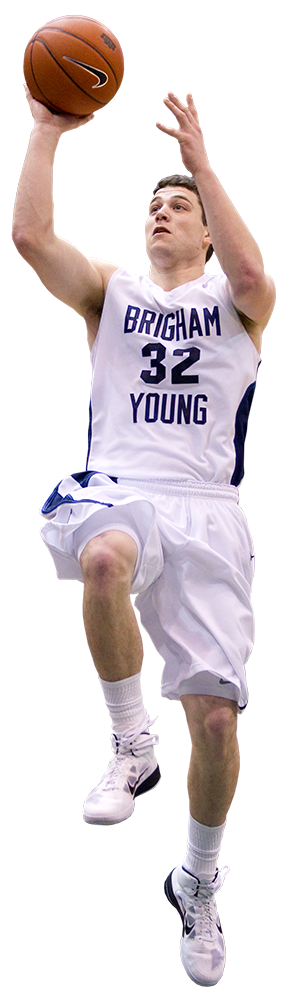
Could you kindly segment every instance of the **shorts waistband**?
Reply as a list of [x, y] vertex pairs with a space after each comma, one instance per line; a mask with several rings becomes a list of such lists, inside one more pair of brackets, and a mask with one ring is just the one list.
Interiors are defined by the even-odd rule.
[[144, 492], [160, 493], [188, 497], [206, 497], [215, 499], [230, 500], [239, 504], [239, 493], [238, 488], [228, 484], [220, 484], [212, 482], [196, 482], [190, 479], [184, 480], [180, 480], [176, 479], [172, 480], [160, 479], [134, 479], [118, 477], [117, 481], [119, 485], [127, 486], [136, 488]]

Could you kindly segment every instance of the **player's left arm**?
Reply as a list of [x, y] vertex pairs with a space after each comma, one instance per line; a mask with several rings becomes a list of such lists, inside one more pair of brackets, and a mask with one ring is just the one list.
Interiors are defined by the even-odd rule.
[[273, 280], [264, 270], [262, 256], [257, 244], [211, 168], [207, 155], [196, 109], [191, 95], [187, 95], [187, 106], [183, 105], [174, 94], [170, 93], [163, 103], [174, 113], [180, 129], [171, 129], [157, 123], [157, 127], [178, 140], [184, 165], [194, 177], [205, 211], [210, 238], [221, 267], [227, 278], [227, 289], [233, 305], [243, 318], [247, 318], [252, 334], [254, 326], [259, 331], [264, 329], [272, 313], [275, 301], [275, 288]]

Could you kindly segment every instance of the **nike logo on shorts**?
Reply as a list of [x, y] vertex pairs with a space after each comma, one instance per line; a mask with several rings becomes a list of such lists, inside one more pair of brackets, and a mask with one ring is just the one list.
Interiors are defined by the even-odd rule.
[[223, 684], [227, 684], [232, 683], [228, 681], [221, 678], [219, 682], [219, 683], [225, 685]]

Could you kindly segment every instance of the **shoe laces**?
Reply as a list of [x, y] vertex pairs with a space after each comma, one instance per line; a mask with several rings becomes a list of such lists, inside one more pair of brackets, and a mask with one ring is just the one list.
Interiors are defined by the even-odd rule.
[[215, 893], [222, 887], [225, 878], [230, 868], [226, 866], [219, 872], [217, 868], [215, 877], [212, 883], [200, 882], [194, 894], [190, 904], [187, 908], [187, 915], [196, 925], [196, 931], [197, 935], [202, 941], [206, 940], [210, 941], [217, 936], [216, 931], [217, 910], [214, 898]]
[[[104, 780], [106, 789], [114, 789], [123, 785], [123, 765], [129, 756], [141, 756], [146, 749], [151, 747], [159, 742], [159, 737], [155, 734], [151, 734], [145, 730], [145, 732], [141, 732], [130, 737], [123, 738], [114, 734], [111, 737], [112, 748], [114, 752], [114, 756], [109, 763], [107, 769], [100, 782], [100, 785]], [[153, 720], [149, 721], [147, 728], [155, 723], [157, 717]]]
[[102, 777], [99, 784], [105, 783], [105, 789], [115, 789], [123, 784], [123, 765], [123, 756], [121, 757], [117, 755], [109, 763], [106, 771]]
[[193, 908], [193, 913], [196, 929], [197, 937], [202, 940], [211, 940], [216, 936], [215, 917], [215, 901], [210, 899], [211, 900], [199, 900], [198, 905], [196, 901]]
[[133, 732], [130, 737], [124, 737], [113, 734], [111, 738], [112, 748], [116, 756], [116, 760], [119, 755], [124, 755], [131, 754], [136, 756], [140, 756], [146, 748], [149, 748], [159, 743], [159, 737], [155, 734], [151, 734], [148, 730], [155, 722], [158, 717], [157, 715], [153, 720], [149, 720], [146, 729]]

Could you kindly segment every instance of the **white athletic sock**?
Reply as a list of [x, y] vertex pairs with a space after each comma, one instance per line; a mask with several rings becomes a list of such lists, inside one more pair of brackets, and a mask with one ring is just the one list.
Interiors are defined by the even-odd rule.
[[111, 717], [113, 733], [117, 736], [125, 736], [129, 737], [138, 734], [146, 728], [150, 722], [148, 714], [143, 703], [141, 687], [141, 673], [139, 673], [120, 681], [114, 682], [109, 682], [99, 678], [104, 695], [106, 704]]
[[209, 827], [198, 823], [190, 814], [189, 819], [187, 849], [187, 853], [183, 863], [183, 867], [199, 879], [212, 879], [216, 871], [217, 861], [226, 824], [226, 820], [223, 825], [216, 827]]

